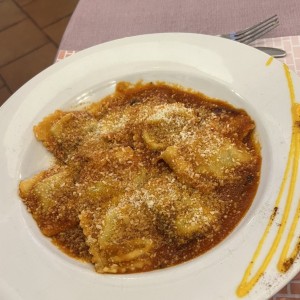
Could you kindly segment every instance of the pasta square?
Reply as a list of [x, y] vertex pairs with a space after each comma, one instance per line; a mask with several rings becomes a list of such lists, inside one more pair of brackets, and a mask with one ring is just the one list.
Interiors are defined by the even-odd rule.
[[180, 87], [159, 82], [146, 84], [141, 82], [134, 84], [119, 82], [114, 94], [81, 110], [65, 112], [58, 110], [48, 116], [34, 127], [35, 136], [56, 158], [55, 165], [31, 178], [21, 181], [19, 187], [20, 196], [43, 234], [51, 238], [54, 244], [73, 257], [93, 263], [97, 272], [118, 274], [149, 271], [172, 266], [200, 255], [215, 246], [230, 233], [246, 213], [252, 202], [259, 182], [261, 161], [260, 148], [254, 134], [255, 124], [246, 112], [216, 99], [210, 99], [202, 94]]

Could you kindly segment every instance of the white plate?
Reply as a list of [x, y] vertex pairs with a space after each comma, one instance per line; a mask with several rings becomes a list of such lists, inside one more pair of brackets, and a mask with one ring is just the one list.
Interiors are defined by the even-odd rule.
[[[15, 299], [30, 300], [45, 299], [192, 299], [237, 299], [236, 290], [251, 259], [273, 210], [287, 161], [292, 133], [291, 102], [286, 76], [282, 64], [275, 60], [267, 67], [268, 56], [250, 47], [216, 37], [192, 34], [154, 34], [123, 39], [92, 47], [50, 67], [23, 86], [0, 108], [0, 188], [1, 192], [0, 207], [0, 299]], [[32, 127], [46, 115], [58, 108], [65, 108], [95, 100], [113, 91], [117, 81], [124, 80], [135, 81], [140, 79], [149, 80], [162, 80], [193, 88], [211, 96], [220, 98], [246, 110], [256, 120], [258, 136], [261, 143], [263, 160], [261, 181], [252, 207], [239, 225], [224, 241], [207, 253], [189, 262], [163, 270], [131, 275], [101, 275], [94, 272], [92, 267], [69, 258], [56, 249], [39, 231], [18, 196], [18, 183], [20, 179], [30, 176], [49, 165], [50, 156], [33, 136]], [[276, 292], [295, 276], [300, 269], [300, 264], [297, 260], [286, 274], [280, 274], [275, 268], [292, 220], [300, 194], [298, 181], [286, 227], [275, 254], [263, 276], [245, 298], [250, 299], [266, 299]], [[280, 222], [285, 201], [283, 196], [278, 213], [256, 264], [257, 267], [272, 244]], [[300, 80], [292, 73], [296, 96], [300, 96]], [[297, 226], [296, 235], [300, 232]]]

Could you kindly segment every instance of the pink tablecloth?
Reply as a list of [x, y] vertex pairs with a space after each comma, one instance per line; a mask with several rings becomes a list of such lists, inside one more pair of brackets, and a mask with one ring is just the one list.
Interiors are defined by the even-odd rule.
[[67, 28], [61, 43], [60, 49], [65, 49], [80, 50], [107, 41], [118, 38], [135, 35], [148, 33], [167, 32], [190, 32], [208, 34], [218, 34], [232, 31], [244, 28], [268, 17], [277, 14], [280, 20], [280, 26], [268, 34], [267, 37], [271, 37], [300, 35], [300, 0], [228, 0], [224, 1], [220, 0], [187, 0], [183, 1], [177, 0], [80, 0]]
[[[58, 61], [78, 51], [97, 44], [111, 40], [128, 36], [150, 33], [163, 32], [193, 32], [213, 35], [233, 31], [244, 28], [275, 14], [279, 16], [281, 25], [266, 35], [267, 39], [259, 40], [255, 45], [266, 45], [283, 48], [289, 53], [283, 61], [292, 69], [300, 75], [300, 0], [229, 0], [225, 1], [217, 0], [105, 0], [80, 0], [63, 37], [58, 54]], [[300, 272], [291, 282], [271, 299], [275, 300], [300, 299]]]

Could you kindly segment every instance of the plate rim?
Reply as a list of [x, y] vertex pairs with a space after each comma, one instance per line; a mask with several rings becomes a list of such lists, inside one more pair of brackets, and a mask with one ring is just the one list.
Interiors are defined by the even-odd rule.
[[[79, 52], [73, 56], [66, 59], [52, 66], [35, 77], [27, 83], [14, 94], [0, 109], [0, 116], [4, 114], [11, 107], [17, 104], [24, 90], [31, 90], [32, 86], [33, 86], [41, 80], [47, 80], [47, 77], [57, 69], [63, 68], [69, 65], [69, 64], [73, 64], [77, 61], [95, 52], [100, 51], [107, 48], [116, 47], [123, 43], [130, 43], [135, 40], [141, 39], [156, 38], [160, 37], [167, 38], [172, 38], [172, 36], [177, 38], [180, 36], [188, 39], [191, 38], [202, 38], [207, 39], [208, 36], [191, 33], [190, 34], [182, 33], [162, 33], [160, 34], [150, 34], [139, 36], [130, 37], [104, 43], [100, 45], [97, 45]], [[228, 45], [234, 42], [224, 40], [223, 42]], [[235, 45], [238, 49], [240, 46], [248, 49], [248, 46], [240, 45]], [[209, 39], [220, 39], [218, 38], [209, 36], [208, 40]], [[0, 128], [4, 125], [3, 122], [0, 121]], [[262, 57], [267, 58], [269, 57], [261, 53]], [[300, 268], [300, 264], [299, 263], [298, 270], [294, 273], [297, 274]], [[258, 51], [253, 49], [252, 53]], [[276, 64], [278, 62], [273, 62]], [[280, 288], [277, 289], [280, 290]]]

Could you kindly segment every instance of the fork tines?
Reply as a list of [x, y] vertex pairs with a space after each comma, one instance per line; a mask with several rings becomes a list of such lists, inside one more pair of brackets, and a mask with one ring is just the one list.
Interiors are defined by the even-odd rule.
[[279, 25], [279, 20], [277, 15], [275, 15], [263, 21], [262, 21], [257, 24], [246, 29], [231, 33], [227, 35], [223, 35], [221, 36], [227, 38], [243, 43], [248, 44], [252, 42], [260, 37], [273, 29]]

